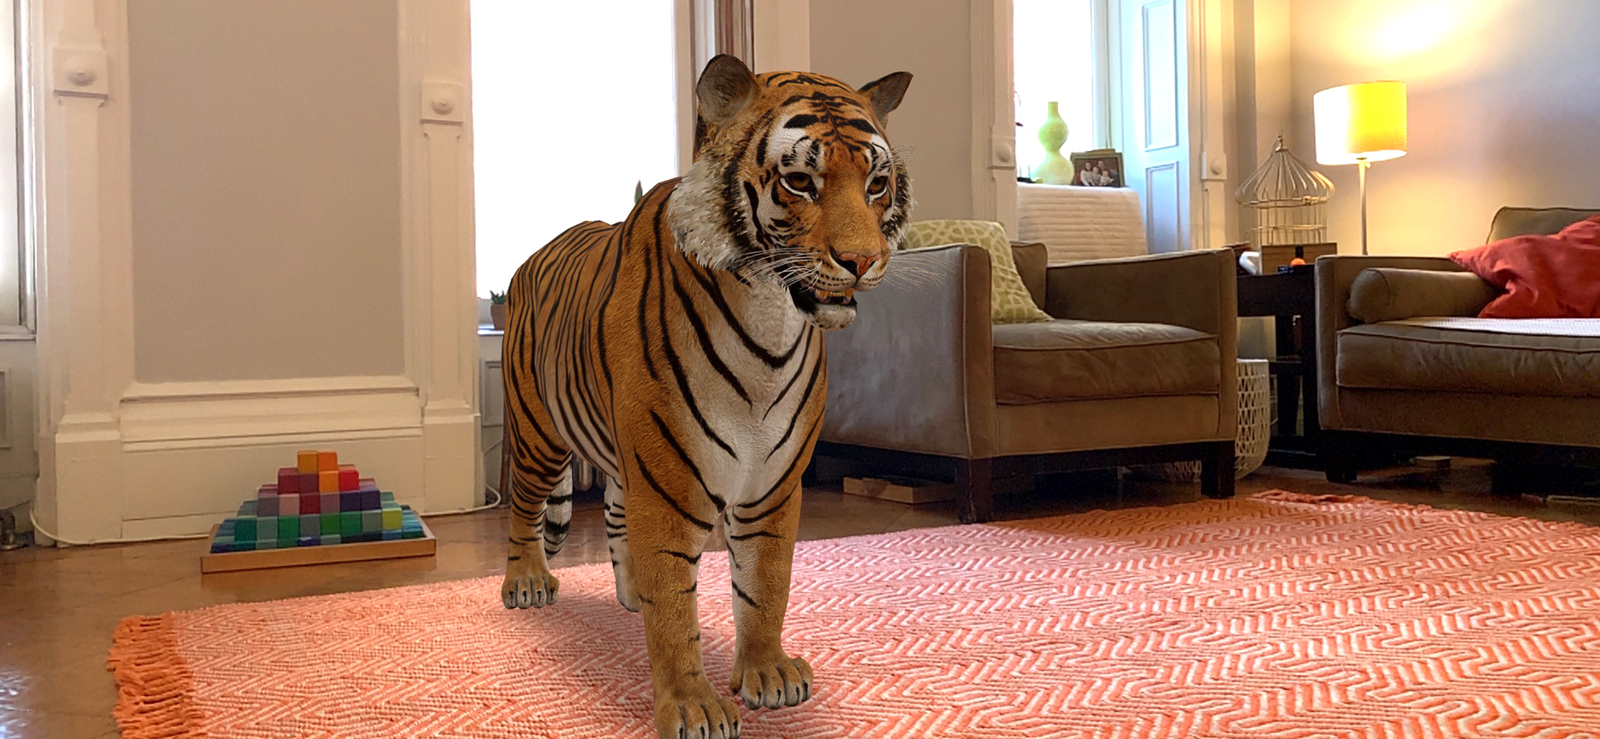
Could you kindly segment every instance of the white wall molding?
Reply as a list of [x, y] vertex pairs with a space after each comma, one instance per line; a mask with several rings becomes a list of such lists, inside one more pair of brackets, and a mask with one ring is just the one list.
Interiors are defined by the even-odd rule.
[[403, 375], [135, 384], [132, 295], [131, 150], [127, 0], [28, 0], [33, 138], [39, 194], [34, 201], [38, 263], [40, 485], [35, 510], [42, 524], [67, 539], [93, 541], [140, 535], [198, 533], [232, 510], [301, 446], [334, 447], [406, 502], [424, 511], [458, 510], [476, 504], [481, 486], [472, 201], [472, 152], [467, 0], [397, 0], [401, 139], [401, 268], [405, 358]]
[[478, 424], [477, 305], [473, 222], [470, 66], [470, 27], [467, 0], [400, 0], [401, 84], [419, 92], [402, 94], [402, 101], [415, 101], [416, 109], [404, 110], [410, 103], [403, 103], [402, 118], [410, 121], [402, 136], [403, 240], [409, 377], [417, 384], [422, 413], [425, 510], [461, 509], [474, 505], [484, 486]]
[[1004, 225], [1013, 238], [1017, 236], [1016, 175], [1016, 134], [1013, 89], [1013, 0], [973, 0], [970, 6], [971, 54], [972, 144], [971, 148], [973, 215], [976, 219], [997, 221]]

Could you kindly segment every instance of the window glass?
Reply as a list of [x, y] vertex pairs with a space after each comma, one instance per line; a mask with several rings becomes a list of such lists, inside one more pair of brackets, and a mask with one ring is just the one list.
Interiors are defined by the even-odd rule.
[[505, 290], [513, 273], [532, 253], [572, 225], [584, 220], [621, 221], [631, 209], [636, 182], [645, 188], [678, 175], [675, 91], [673, 3], [666, 0], [608, 0], [604, 2], [526, 2], [522, 0], [475, 0], [471, 3], [473, 113], [478, 291], [481, 298]]
[[1093, 0], [1014, 0], [1014, 35], [1013, 39], [1015, 102], [1019, 172], [1026, 176], [1044, 159], [1045, 152], [1037, 137], [1040, 125], [1046, 120], [1048, 102], [1058, 102], [1061, 116], [1068, 126], [1068, 141], [1062, 148], [1063, 155], [1098, 148], [1102, 133], [1098, 131], [1095, 99], [1097, 67], [1093, 23]]

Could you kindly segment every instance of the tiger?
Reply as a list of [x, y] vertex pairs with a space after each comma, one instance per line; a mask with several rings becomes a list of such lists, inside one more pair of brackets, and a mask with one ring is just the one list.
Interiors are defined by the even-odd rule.
[[511, 523], [502, 601], [507, 608], [539, 608], [557, 603], [560, 583], [548, 566], [571, 526], [573, 455], [605, 473], [604, 518], [618, 601], [627, 611], [642, 612], [652, 681], [655, 725], [660, 737], [737, 737], [741, 720], [735, 703], [714, 689], [704, 671], [697, 606], [698, 565], [712, 530], [720, 522], [728, 553], [736, 636], [729, 690], [749, 708], [796, 706], [812, 695], [813, 671], [805, 659], [788, 655], [781, 643], [801, 501], [801, 481], [820, 431], [827, 389], [824, 331], [847, 328], [857, 315], [856, 296], [885, 280], [890, 255], [902, 242], [912, 204], [908, 170], [885, 134], [885, 121], [901, 102], [912, 76], [898, 71], [855, 89], [832, 77], [798, 72], [755, 74], [735, 57], [723, 55], [709, 61], [696, 84], [697, 116], [692, 164], [685, 176], [652, 187], [621, 223], [583, 222], [564, 232], [522, 264], [510, 282], [502, 367], [512, 438]]

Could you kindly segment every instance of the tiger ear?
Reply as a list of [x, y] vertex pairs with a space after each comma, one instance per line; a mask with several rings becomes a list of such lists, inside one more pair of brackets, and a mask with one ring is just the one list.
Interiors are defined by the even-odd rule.
[[869, 97], [876, 117], [879, 123], [886, 126], [888, 114], [899, 106], [912, 79], [912, 74], [903, 71], [893, 73], [863, 85], [858, 92]]
[[700, 114], [710, 126], [721, 127], [734, 118], [754, 101], [758, 86], [755, 76], [743, 62], [731, 55], [722, 54], [710, 59], [698, 82], [696, 90]]

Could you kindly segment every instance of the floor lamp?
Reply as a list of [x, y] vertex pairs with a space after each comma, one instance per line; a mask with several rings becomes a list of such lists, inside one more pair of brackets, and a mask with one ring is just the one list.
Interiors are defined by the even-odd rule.
[[1347, 85], [1324, 90], [1314, 95], [1315, 136], [1318, 162], [1325, 165], [1357, 164], [1361, 199], [1361, 254], [1368, 254], [1366, 176], [1370, 163], [1404, 156], [1407, 146], [1407, 111], [1405, 82], [1379, 81]]

